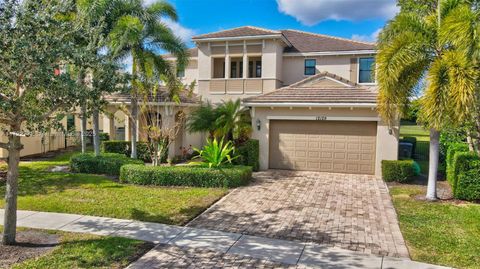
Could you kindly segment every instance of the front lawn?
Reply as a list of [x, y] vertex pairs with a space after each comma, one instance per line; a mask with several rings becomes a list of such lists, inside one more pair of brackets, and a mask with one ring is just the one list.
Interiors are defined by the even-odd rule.
[[[138, 186], [122, 184], [103, 176], [84, 174], [70, 174], [59, 172], [48, 172], [49, 168], [59, 165], [68, 165], [69, 159], [73, 153], [67, 153], [49, 161], [43, 161], [20, 164], [20, 183], [18, 203], [19, 209], [24, 210], [70, 213], [138, 220], [180, 225], [184, 224], [196, 216], [228, 192], [226, 189], [217, 188], [155, 187]], [[5, 189], [5, 183], [0, 183], [0, 196], [4, 197]], [[0, 199], [0, 208], [4, 207], [4, 201]]]
[[[123, 268], [138, 258], [153, 247], [152, 244], [137, 240], [118, 237], [105, 237], [92, 235], [51, 231], [30, 230], [44, 233], [55, 234], [59, 236], [59, 244], [42, 256], [25, 260], [12, 266], [12, 268], [20, 268], [24, 269], [31, 268], [39, 269], [46, 268]], [[33, 248], [36, 246], [26, 244], [22, 248]], [[0, 225], [0, 234], [3, 228]], [[27, 230], [21, 228], [20, 232]]]
[[425, 193], [425, 187], [414, 185], [399, 185], [391, 187], [392, 199], [398, 215], [402, 233], [407, 243], [412, 259], [418, 261], [436, 264], [451, 266], [458, 268], [480, 268], [480, 205], [471, 203], [448, 201], [435, 202], [433, 203], [415, 199], [415, 197], [424, 197]]

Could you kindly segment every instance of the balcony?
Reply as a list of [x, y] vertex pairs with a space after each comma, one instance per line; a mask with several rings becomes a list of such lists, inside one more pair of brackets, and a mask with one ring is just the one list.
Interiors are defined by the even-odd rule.
[[263, 83], [265, 79], [257, 78], [248, 78], [246, 79], [240, 78], [236, 79], [212, 79], [208, 81], [208, 92], [212, 94], [258, 94], [263, 93], [264, 88]]

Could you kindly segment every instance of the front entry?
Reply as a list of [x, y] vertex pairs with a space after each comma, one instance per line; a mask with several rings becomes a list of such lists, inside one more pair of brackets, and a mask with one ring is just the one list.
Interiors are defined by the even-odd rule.
[[355, 121], [312, 121], [290, 120], [270, 120], [269, 153], [269, 168], [276, 169], [318, 171], [325, 172], [357, 174], [375, 174], [375, 169], [377, 122]]

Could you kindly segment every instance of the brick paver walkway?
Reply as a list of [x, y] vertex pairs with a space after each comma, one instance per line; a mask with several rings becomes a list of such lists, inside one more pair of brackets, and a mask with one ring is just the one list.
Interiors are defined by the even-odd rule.
[[191, 222], [188, 226], [260, 236], [277, 239], [294, 240], [318, 243], [366, 253], [402, 257], [409, 257], [408, 251], [399, 228], [396, 213], [394, 209], [386, 186], [384, 182], [372, 176], [362, 175], [352, 175], [310, 172], [284, 171], [272, 170], [255, 174], [255, 182], [249, 186], [235, 190]]

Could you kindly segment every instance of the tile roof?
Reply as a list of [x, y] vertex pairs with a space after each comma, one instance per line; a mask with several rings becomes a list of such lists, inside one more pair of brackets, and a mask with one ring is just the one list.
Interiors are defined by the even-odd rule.
[[[131, 95], [128, 93], [116, 93], [104, 96], [105, 101], [112, 102], [129, 103], [131, 100]], [[180, 99], [181, 103], [192, 104], [199, 103], [200, 99], [197, 95], [193, 94], [181, 93], [180, 95]], [[148, 97], [149, 102], [165, 102], [168, 96], [167, 92], [163, 87], [163, 91], [162, 89], [160, 89], [155, 97], [151, 94]]]
[[250, 26], [242, 26], [244, 27], [232, 28], [234, 29], [225, 30], [217, 32], [194, 36], [192, 39], [218, 38], [238, 37], [247, 36], [259, 36], [264, 35], [281, 34], [281, 32], [267, 29]]
[[[247, 98], [243, 100], [244, 103], [253, 104], [260, 104], [264, 103], [273, 104], [291, 103], [298, 104], [306, 103], [331, 104], [376, 104], [377, 98], [377, 92], [373, 89], [369, 88], [365, 88], [357, 84], [327, 72], [323, 72], [291, 85], [266, 94]], [[322, 86], [321, 81], [326, 79], [330, 81], [326, 84]]]
[[198, 40], [210, 38], [226, 38], [248, 36], [252, 36], [273, 35], [271, 34], [281, 35], [293, 45], [285, 49], [286, 53], [322, 52], [341, 51], [372, 50], [376, 49], [375, 43], [363, 42], [354, 40], [331, 36], [295, 30], [280, 30], [278, 31], [248, 26], [241, 27], [212, 33], [200, 35], [193, 37], [194, 40]]
[[282, 30], [282, 32], [285, 37], [292, 45], [292, 47], [287, 47], [285, 50], [286, 53], [305, 52], [317, 52], [340, 51], [369, 50], [375, 50], [377, 46], [373, 43], [362, 42], [353, 40], [330, 36], [312, 33], [305, 32], [294, 30]]

